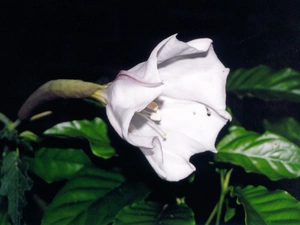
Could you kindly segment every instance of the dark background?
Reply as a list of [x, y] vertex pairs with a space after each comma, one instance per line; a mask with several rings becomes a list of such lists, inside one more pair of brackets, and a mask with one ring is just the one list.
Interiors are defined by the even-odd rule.
[[[300, 0], [255, 0], [251, 1], [229, 0], [215, 0], [179, 1], [175, 0], [147, 1], [116, 0], [106, 1], [97, 0], [93, 1], [83, 1], [42, 0], [38, 1], [1, 1], [0, 6], [0, 112], [5, 114], [13, 120], [17, 119], [17, 111], [28, 96], [41, 85], [50, 80], [60, 78], [107, 82], [113, 80], [119, 71], [123, 69], [129, 69], [138, 63], [146, 60], [154, 47], [163, 39], [178, 32], [178, 39], [184, 41], [204, 37], [211, 38], [214, 42], [215, 51], [223, 63], [233, 71], [238, 68], [249, 68], [262, 64], [268, 65], [276, 70], [289, 67], [300, 71]], [[285, 116], [284, 112], [293, 111], [292, 115], [299, 115], [300, 105], [295, 103], [292, 111], [291, 103], [268, 103], [268, 106], [258, 99], [249, 99], [242, 104], [230, 96], [231, 108], [240, 113], [239, 118], [247, 122], [247, 118], [252, 118], [246, 126], [247, 129], [260, 130], [260, 125], [255, 123], [255, 118], [261, 119], [273, 114]], [[191, 196], [206, 206], [208, 211], [204, 218], [208, 216], [217, 199], [211, 199], [211, 192], [218, 191], [218, 174], [213, 170], [209, 172], [215, 176], [207, 176], [207, 169], [209, 161], [205, 155], [198, 158], [197, 172], [200, 180], [196, 189], [191, 191]], [[278, 187], [287, 189], [299, 199], [299, 180], [279, 183]], [[142, 168], [143, 160], [129, 160], [135, 157], [135, 151], [125, 157], [129, 157], [126, 164], [130, 171], [138, 172], [136, 168]], [[62, 110], [72, 110], [84, 117], [87, 112], [85, 107], [76, 107], [76, 103], [70, 109], [67, 103]], [[249, 175], [245, 178], [243, 174], [235, 180], [247, 179], [251, 184], [262, 181], [255, 176]], [[116, 141], [120, 148], [124, 148], [124, 143], [112, 132]]]
[[0, 111], [7, 115], [13, 120], [17, 118], [17, 111], [26, 98], [38, 87], [49, 80], [60, 78], [79, 79], [90, 81], [103, 81], [112, 80], [121, 69], [128, 69], [140, 62], [146, 60], [150, 52], [160, 41], [174, 33], [178, 33], [178, 39], [184, 41], [202, 37], [213, 38], [215, 50], [223, 63], [232, 70], [242, 67], [252, 67], [260, 64], [264, 64], [276, 69], [291, 67], [300, 71], [300, 0], [255, 0], [251, 1], [223, 0], [215, 0], [179, 1], [175, 0], [147, 1], [116, 0], [104, 1], [82, 1], [42, 0], [40, 1], [1, 1], [0, 6], [0, 74], [1, 78], [0, 89]]

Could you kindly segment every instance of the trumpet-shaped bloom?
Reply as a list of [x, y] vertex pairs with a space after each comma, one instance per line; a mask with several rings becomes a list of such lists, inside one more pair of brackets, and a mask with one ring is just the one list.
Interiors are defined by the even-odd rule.
[[127, 71], [121, 71], [116, 78], [107, 88], [105, 92], [107, 116], [110, 122], [118, 134], [128, 142], [140, 148], [152, 167], [161, 178], [171, 181], [177, 181], [185, 178], [191, 174], [195, 169], [194, 165], [189, 162], [190, 157], [195, 154], [206, 151], [215, 151], [215, 141], [219, 132], [231, 117], [225, 110], [225, 101], [226, 97], [225, 90], [226, 81], [229, 70], [220, 62], [215, 53], [210, 39], [197, 39], [186, 43], [179, 41], [174, 35], [160, 42], [153, 51], [147, 61], [139, 64]]

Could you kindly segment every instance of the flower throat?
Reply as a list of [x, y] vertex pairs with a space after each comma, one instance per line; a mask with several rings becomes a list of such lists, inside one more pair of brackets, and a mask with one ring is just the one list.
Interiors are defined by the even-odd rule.
[[146, 108], [139, 112], [135, 112], [135, 114], [140, 116], [146, 119], [148, 125], [152, 127], [154, 130], [158, 132], [158, 134], [164, 138], [167, 136], [166, 132], [162, 131], [161, 129], [156, 123], [161, 121], [162, 119], [160, 114], [160, 110], [158, 109], [158, 105], [154, 101], [149, 104], [148, 104]]

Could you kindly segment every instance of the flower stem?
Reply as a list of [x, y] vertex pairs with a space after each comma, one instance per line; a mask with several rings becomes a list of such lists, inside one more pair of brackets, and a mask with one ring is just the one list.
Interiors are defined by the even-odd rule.
[[227, 170], [219, 170], [220, 176], [221, 191], [219, 200], [218, 202], [211, 213], [205, 225], [209, 225], [216, 214], [217, 214], [216, 223], [214, 224], [218, 225], [220, 224], [220, 223], [222, 212], [223, 205], [225, 198], [226, 195], [230, 189], [229, 184], [230, 177], [232, 173], [232, 169], [227, 172]]
[[19, 119], [17, 119], [13, 124], [13, 128], [15, 129], [16, 128], [20, 125], [22, 121]]
[[221, 191], [219, 202], [218, 207], [216, 222], [216, 225], [219, 225], [220, 224], [222, 209], [225, 197], [225, 196], [227, 192], [225, 192]]
[[216, 214], [219, 207], [218, 208], [219, 204], [219, 201], [215, 206], [208, 219], [205, 224], [205, 225], [209, 225]]
[[5, 114], [0, 113], [0, 120], [5, 126], [9, 126], [13, 123], [9, 120], [11, 119], [7, 119], [9, 118], [4, 115]]
[[15, 122], [12, 122], [9, 118], [4, 115], [5, 114], [0, 113], [0, 120], [4, 125], [6, 127], [11, 131], [15, 129], [21, 122], [18, 118]]

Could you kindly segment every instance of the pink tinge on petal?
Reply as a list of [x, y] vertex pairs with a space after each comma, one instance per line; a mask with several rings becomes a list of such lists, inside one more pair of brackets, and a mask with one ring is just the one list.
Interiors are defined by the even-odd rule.
[[157, 83], [150, 83], [142, 79], [139, 79], [139, 77], [135, 76], [135, 74], [129, 71], [123, 70], [121, 70], [117, 76], [116, 80], [133, 80], [139, 83], [140, 83], [141, 86], [148, 87], [157, 87], [163, 85], [163, 83], [164, 82], [160, 81]]

